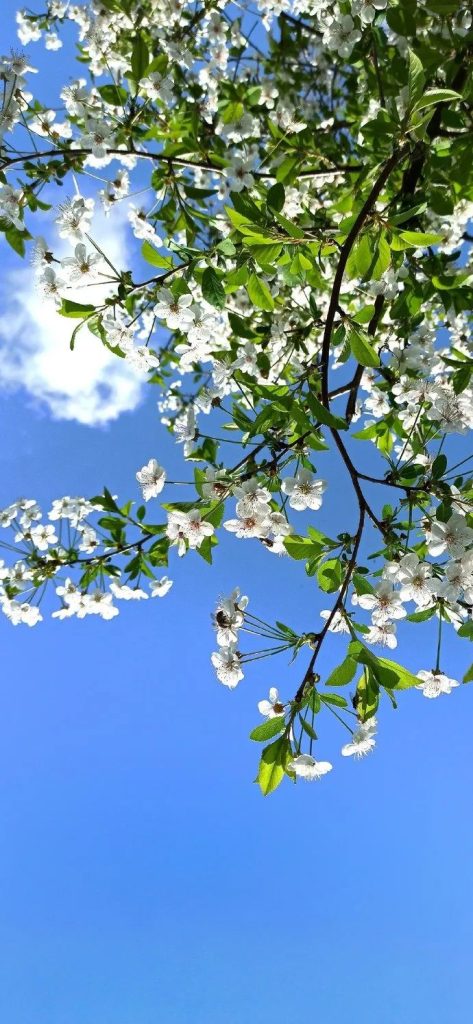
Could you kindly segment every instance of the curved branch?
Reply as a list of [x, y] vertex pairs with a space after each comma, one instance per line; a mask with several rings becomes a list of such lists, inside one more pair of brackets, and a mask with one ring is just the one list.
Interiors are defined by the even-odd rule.
[[410, 150], [410, 145], [406, 143], [394, 152], [384, 166], [356, 219], [342, 247], [335, 275], [330, 299], [322, 345], [322, 369], [321, 392], [323, 404], [328, 408], [329, 398], [328, 381], [331, 337], [346, 265], [352, 249], [383, 188], [396, 165], [402, 161]]

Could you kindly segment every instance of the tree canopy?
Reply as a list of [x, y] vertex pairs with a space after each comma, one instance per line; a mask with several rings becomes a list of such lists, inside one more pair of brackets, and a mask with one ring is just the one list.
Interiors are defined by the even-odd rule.
[[[450, 0], [241, 0], [97, 0], [79, 5], [48, 0], [45, 12], [21, 11], [17, 18], [21, 44], [41, 41], [53, 52], [74, 32], [78, 66], [52, 106], [41, 102], [41, 82], [23, 52], [1, 57], [0, 229], [18, 257], [33, 257], [40, 291], [71, 324], [70, 345], [102, 345], [140, 371], [158, 391], [162, 420], [182, 448], [185, 490], [169, 479], [157, 452], [136, 474], [143, 502], [114, 497], [113, 479], [99, 496], [57, 498], [44, 516], [34, 499], [16, 501], [0, 512], [9, 562], [1, 567], [1, 608], [12, 624], [34, 625], [42, 620], [44, 591], [51, 592], [54, 617], [116, 616], [121, 601], [163, 597], [173, 584], [166, 571], [176, 557], [214, 559], [221, 530], [235, 534], [235, 544], [256, 544], [295, 561], [294, 573], [307, 573], [328, 604], [309, 632], [265, 619], [238, 590], [218, 602], [214, 615], [217, 647], [211, 658], [219, 682], [234, 689], [250, 661], [287, 652], [303, 662], [296, 692], [272, 689], [250, 738], [264, 744], [257, 776], [262, 792], [268, 794], [286, 779], [318, 779], [332, 768], [321, 738], [325, 714], [336, 715], [344, 732], [342, 754], [360, 756], [374, 748], [379, 698], [396, 705], [398, 691], [418, 687], [428, 699], [448, 694], [459, 684], [443, 661], [442, 642], [446, 629], [466, 645], [473, 637], [473, 482], [466, 442], [473, 426], [471, 307], [473, 291], [469, 221], [473, 211], [472, 15], [468, 4]], [[347, 502], [347, 529], [332, 538], [317, 528], [317, 511], [332, 495], [318, 468], [328, 450], [339, 460]], [[418, 631], [428, 619], [437, 619], [437, 642], [418, 675], [392, 659], [398, 622], [406, 620]], [[94, 231], [94, 210], [113, 218], [127, 218], [136, 243], [132, 266], [116, 267]], [[336, 632], [345, 636], [345, 656], [326, 678], [318, 674], [318, 654]], [[58, 256], [49, 240], [38, 236], [38, 222], [55, 224], [70, 253]], [[473, 679], [466, 652], [464, 683]]]

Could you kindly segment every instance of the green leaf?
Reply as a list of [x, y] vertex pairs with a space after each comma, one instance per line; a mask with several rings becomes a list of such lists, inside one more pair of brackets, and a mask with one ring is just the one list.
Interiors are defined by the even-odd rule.
[[117, 527], [121, 528], [125, 526], [126, 522], [122, 519], [110, 517], [101, 517], [98, 521], [98, 525], [104, 529], [110, 531], [114, 531]]
[[435, 606], [427, 609], [423, 609], [419, 611], [411, 613], [406, 617], [408, 621], [416, 622], [420, 622], [427, 621], [435, 615], [436, 610]]
[[217, 251], [227, 256], [234, 256], [237, 251], [236, 247], [233, 243], [230, 238], [224, 238], [216, 247]]
[[425, 83], [425, 76], [422, 63], [418, 56], [411, 50], [408, 51], [409, 59], [408, 86], [409, 106], [412, 107], [415, 105], [422, 95]]
[[70, 350], [73, 351], [75, 346], [75, 342], [78, 334], [86, 322], [83, 318], [76, 326], [73, 331], [70, 339], [69, 346]]
[[58, 312], [63, 316], [71, 318], [81, 318], [83, 319], [95, 313], [95, 306], [81, 304], [68, 299], [63, 299]]
[[463, 683], [468, 683], [473, 681], [473, 664], [472, 664], [465, 674], [463, 678]]
[[349, 278], [365, 278], [369, 273], [373, 258], [369, 237], [365, 232], [357, 241], [353, 247], [349, 256], [347, 263], [346, 271]]
[[173, 268], [174, 264], [171, 256], [164, 256], [159, 253], [150, 242], [144, 240], [141, 250], [141, 254], [148, 264], [162, 269], [169, 270]]
[[108, 511], [112, 511], [121, 517], [122, 513], [114, 498], [106, 487], [104, 487], [103, 495], [95, 496], [97, 497], [91, 499], [92, 504], [97, 505], [99, 509], [103, 509]]
[[[352, 581], [356, 591], [357, 595], [372, 593], [374, 588], [364, 575], [360, 575], [359, 573], [355, 572]], [[384, 513], [382, 518], [385, 518]]]
[[348, 704], [347, 700], [340, 695], [336, 694], [329, 694], [325, 693], [321, 695], [321, 699], [323, 703], [327, 703], [341, 708], [347, 708]]
[[300, 715], [299, 718], [300, 724], [304, 732], [313, 740], [317, 740], [317, 735], [315, 731], [311, 725]]
[[290, 627], [281, 622], [276, 620], [276, 625], [280, 632], [284, 633], [287, 636], [292, 639], [298, 637], [298, 634]]
[[440, 89], [436, 90], [429, 90], [425, 92], [419, 101], [415, 104], [414, 113], [423, 110], [440, 103], [449, 103], [457, 100], [461, 100], [462, 96], [453, 90], [447, 89]]
[[213, 535], [204, 538], [200, 545], [196, 549], [197, 552], [208, 564], [212, 564], [212, 547], [218, 543], [218, 539]]
[[391, 263], [391, 250], [386, 238], [385, 232], [381, 232], [375, 240], [373, 254], [373, 261], [370, 270], [370, 278], [374, 280], [380, 280]]
[[306, 397], [309, 408], [316, 420], [322, 424], [332, 427], [339, 430], [344, 430], [348, 429], [348, 425], [344, 419], [331, 413], [319, 400], [312, 392], [309, 392]]
[[327, 593], [332, 593], [339, 589], [343, 578], [343, 568], [339, 559], [333, 558], [325, 560], [318, 568], [316, 575], [320, 588]]
[[362, 721], [366, 721], [375, 715], [379, 704], [379, 687], [376, 681], [368, 670], [365, 670], [360, 678], [357, 685], [356, 694], [356, 710]]
[[354, 677], [357, 667], [357, 661], [349, 655], [348, 655], [342, 663], [333, 670], [326, 681], [325, 685], [331, 687], [343, 686], [349, 683]]
[[456, 634], [463, 638], [467, 638], [468, 640], [473, 641], [473, 621], [469, 621], [461, 625]]
[[223, 501], [219, 500], [212, 504], [209, 508], [203, 507], [201, 510], [202, 518], [216, 528], [220, 526], [224, 515], [225, 505]]
[[313, 558], [319, 552], [323, 551], [323, 545], [313, 540], [295, 535], [290, 535], [284, 538], [284, 545], [291, 558], [298, 560], [307, 560]]
[[307, 529], [308, 534], [312, 541], [323, 546], [327, 543], [330, 543], [329, 538], [319, 530], [309, 525]]
[[280, 213], [273, 211], [276, 221], [282, 226], [289, 236], [300, 240], [304, 238], [304, 232], [302, 229]]
[[263, 750], [260, 762], [257, 780], [263, 795], [268, 795], [278, 787], [284, 778], [285, 768], [290, 758], [290, 746], [286, 736], [282, 736], [275, 741]]
[[13, 225], [10, 225], [5, 232], [5, 238], [8, 243], [15, 252], [23, 258], [25, 254], [25, 240], [31, 238], [30, 233], [25, 229], [21, 231]]
[[359, 641], [353, 641], [349, 644], [348, 651], [349, 655], [362, 664], [368, 667], [375, 677], [378, 684], [390, 689], [397, 689], [404, 690], [419, 685], [419, 679], [408, 670], [394, 661], [376, 655]]
[[458, 9], [458, 0], [427, 0], [426, 6], [429, 10], [441, 15], [455, 14]]
[[246, 285], [247, 292], [250, 299], [257, 308], [269, 312], [275, 309], [275, 305], [274, 300], [267, 285], [263, 280], [253, 273], [250, 276]]
[[443, 240], [443, 235], [435, 233], [404, 231], [399, 236], [409, 247], [422, 248], [433, 245]]
[[266, 202], [269, 209], [279, 213], [283, 209], [285, 201], [285, 190], [282, 182], [278, 182], [270, 188], [268, 192]]
[[236, 229], [241, 230], [242, 227], [251, 224], [251, 219], [245, 215], [236, 210], [231, 207], [225, 206], [224, 208], [231, 222]]
[[136, 83], [139, 83], [149, 65], [149, 55], [147, 47], [141, 35], [137, 34], [134, 40], [131, 58], [131, 67], [133, 78]]
[[[277, 261], [281, 253], [282, 249], [281, 244], [265, 244], [251, 244], [251, 253], [253, 258], [266, 273], [271, 273], [274, 265]], [[245, 237], [245, 243], [249, 245], [249, 239]]]
[[128, 93], [124, 88], [113, 84], [107, 84], [98, 88], [98, 92], [105, 103], [115, 106], [122, 106], [128, 99]]
[[398, 225], [417, 216], [425, 211], [428, 205], [424, 202], [413, 207], [411, 207], [395, 215], [390, 215], [389, 220], [391, 224]]
[[230, 197], [234, 209], [246, 218], [249, 222], [261, 225], [266, 223], [265, 211], [255, 202], [250, 197], [246, 191], [241, 192], [231, 192]]
[[319, 694], [317, 690], [313, 687], [310, 693], [308, 705], [314, 712], [314, 714], [318, 714], [321, 709], [321, 699]]
[[225, 290], [218, 275], [213, 268], [207, 267], [204, 271], [201, 284], [203, 297], [211, 305], [219, 309], [224, 309], [226, 298]]
[[347, 264], [347, 275], [351, 278], [359, 278], [363, 280], [379, 280], [388, 268], [391, 262], [391, 252], [384, 230], [374, 236], [366, 232], [357, 241], [350, 254]]
[[432, 465], [432, 475], [433, 479], [437, 480], [441, 478], [444, 474], [447, 468], [447, 457], [441, 452], [435, 459]]
[[285, 727], [285, 720], [284, 715], [278, 715], [278, 716], [271, 718], [254, 728], [250, 734], [250, 739], [257, 741], [264, 741], [271, 738], [281, 732]]
[[366, 367], [375, 367], [379, 366], [380, 362], [379, 356], [371, 344], [367, 335], [350, 326], [348, 333], [348, 338], [352, 354], [359, 364]]
[[378, 684], [390, 689], [405, 690], [419, 685], [419, 678], [402, 666], [388, 659], [376, 656], [370, 651], [363, 647], [357, 659], [360, 663], [368, 665], [375, 677]]

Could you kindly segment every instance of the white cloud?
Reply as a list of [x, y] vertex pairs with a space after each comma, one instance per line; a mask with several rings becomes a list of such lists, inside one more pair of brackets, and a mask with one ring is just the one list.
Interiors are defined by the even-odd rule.
[[[36, 287], [34, 270], [18, 261], [18, 268], [4, 274], [4, 283], [1, 289], [0, 346], [0, 390], [24, 390], [58, 419], [73, 420], [90, 426], [103, 425], [117, 418], [121, 413], [134, 410], [143, 397], [147, 379], [123, 360], [110, 353], [84, 325], [78, 334], [73, 352], [69, 346], [70, 338], [77, 321], [59, 316], [52, 302], [45, 300]], [[94, 220], [92, 234], [114, 265], [122, 269], [128, 255], [126, 223], [123, 218], [107, 221], [99, 214]], [[83, 303], [100, 301], [105, 292], [101, 287], [70, 292], [70, 297]], [[71, 246], [54, 242], [55, 255], [71, 254]]]

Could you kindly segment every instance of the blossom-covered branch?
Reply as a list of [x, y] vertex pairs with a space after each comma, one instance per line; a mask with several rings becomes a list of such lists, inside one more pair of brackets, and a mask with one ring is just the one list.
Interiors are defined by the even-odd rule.
[[[1, 59], [0, 164], [0, 228], [16, 254], [33, 258], [40, 293], [71, 323], [71, 349], [84, 342], [104, 346], [157, 387], [161, 421], [182, 448], [184, 480], [170, 481], [156, 451], [136, 473], [143, 504], [111, 496], [56, 499], [45, 517], [32, 498], [3, 509], [2, 610], [14, 624], [40, 622], [51, 599], [54, 617], [116, 616], [121, 601], [164, 595], [172, 585], [166, 571], [175, 557], [213, 562], [221, 532], [292, 560], [313, 583], [314, 602], [301, 626], [268, 621], [238, 590], [219, 600], [214, 615], [217, 645], [211, 659], [220, 683], [233, 690], [254, 660], [310, 652], [295, 686], [283, 679], [257, 706], [264, 719], [250, 734], [264, 746], [257, 780], [266, 794], [284, 779], [320, 779], [333, 765], [318, 753], [322, 717], [334, 716], [345, 733], [342, 755], [364, 755], [373, 749], [380, 696], [395, 706], [400, 692], [415, 687], [431, 699], [458, 687], [445, 662], [445, 631], [467, 641], [473, 637], [473, 456], [465, 446], [473, 428], [472, 243], [473, 32], [470, 5], [446, 0], [245, 0], [240, 4], [178, 0], [93, 0], [80, 6], [49, 0], [45, 12], [19, 11], [18, 33], [23, 46], [43, 41], [51, 52], [61, 47], [64, 27], [76, 26], [81, 71], [54, 96], [48, 96], [27, 55], [13, 52]], [[346, 472], [346, 527], [330, 537], [316, 525], [321, 503], [337, 501], [329, 469], [318, 472], [329, 451]], [[382, 654], [397, 648], [400, 622], [420, 630], [429, 619], [430, 660], [407, 668]], [[136, 244], [129, 266], [116, 265], [97, 231], [97, 212], [126, 225]], [[324, 678], [319, 658], [336, 633], [346, 645], [343, 660]], [[46, 239], [35, 230], [38, 212]]]

